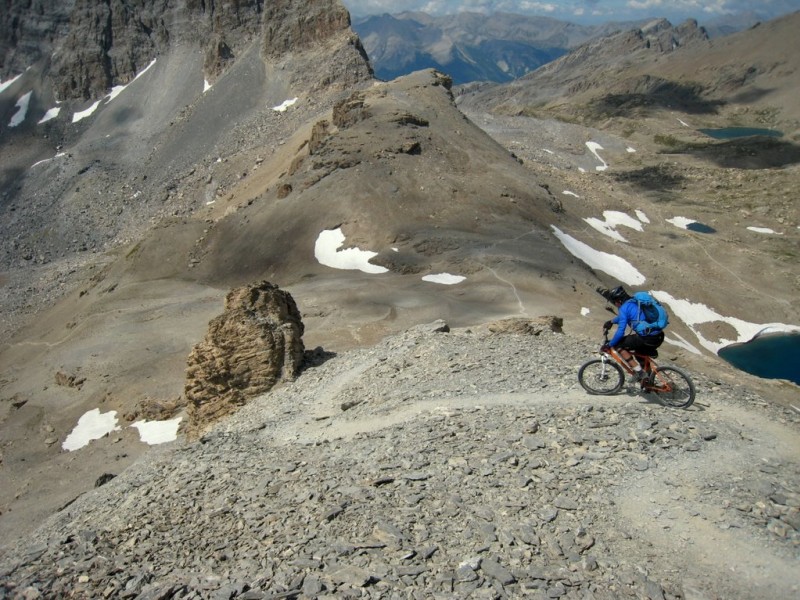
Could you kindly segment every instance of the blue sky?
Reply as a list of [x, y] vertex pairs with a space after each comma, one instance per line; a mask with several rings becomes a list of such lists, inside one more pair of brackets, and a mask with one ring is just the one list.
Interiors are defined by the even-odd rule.
[[762, 20], [768, 20], [800, 9], [800, 0], [536, 0], [414, 0], [399, 2], [395, 0], [341, 0], [354, 17], [377, 14], [419, 10], [435, 15], [450, 14], [462, 11], [491, 13], [500, 11], [519, 14], [545, 16], [561, 20], [583, 23], [594, 23], [621, 20], [637, 20], [652, 17], [665, 17], [676, 24], [688, 18], [695, 18], [702, 24], [727, 15], [751, 11], [757, 13]]

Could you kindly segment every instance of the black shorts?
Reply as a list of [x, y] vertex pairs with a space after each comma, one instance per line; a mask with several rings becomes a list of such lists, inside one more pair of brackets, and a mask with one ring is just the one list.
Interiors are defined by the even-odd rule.
[[649, 336], [640, 336], [637, 334], [626, 335], [619, 342], [618, 347], [643, 354], [654, 356], [658, 347], [664, 342], [664, 333], [661, 332], [657, 334]]

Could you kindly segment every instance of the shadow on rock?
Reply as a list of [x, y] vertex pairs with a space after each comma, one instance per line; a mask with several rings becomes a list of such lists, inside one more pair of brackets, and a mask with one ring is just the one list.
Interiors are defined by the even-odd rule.
[[702, 97], [703, 88], [699, 86], [687, 85], [647, 76], [631, 84], [631, 91], [624, 93], [608, 94], [593, 101], [591, 107], [595, 113], [607, 116], [632, 116], [631, 113], [639, 112], [643, 109], [656, 109], [667, 108], [691, 114], [715, 114], [726, 102], [719, 100], [713, 100]]
[[685, 183], [686, 179], [683, 175], [673, 168], [667, 165], [654, 165], [631, 171], [614, 173], [614, 177], [621, 182], [628, 183], [634, 186], [647, 191], [656, 191], [669, 193], [672, 190], [678, 190]]
[[712, 162], [723, 168], [750, 169], [757, 169], [778, 168], [800, 163], [800, 146], [784, 140], [763, 136], [754, 136], [746, 138], [730, 140], [701, 147], [689, 148], [688, 152], [698, 157]]
[[326, 351], [321, 347], [317, 347], [312, 350], [306, 350], [304, 353], [303, 361], [300, 367], [300, 372], [301, 372], [309, 368], [314, 368], [318, 367], [337, 356], [336, 352]]

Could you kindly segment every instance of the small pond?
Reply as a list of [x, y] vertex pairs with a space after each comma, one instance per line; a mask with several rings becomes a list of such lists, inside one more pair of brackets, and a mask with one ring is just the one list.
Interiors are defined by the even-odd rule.
[[702, 233], [714, 233], [717, 231], [713, 227], [697, 222], [693, 222], [686, 225], [686, 229], [692, 231]]
[[760, 377], [774, 379], [786, 379], [800, 385], [800, 333], [777, 333], [759, 336], [750, 342], [729, 346], [719, 351], [719, 356], [735, 367], [744, 371]]
[[725, 128], [703, 128], [699, 129], [700, 132], [713, 138], [718, 139], [726, 140], [743, 137], [757, 136], [782, 137], [783, 133], [779, 131], [775, 130], [759, 128], [739, 127], [727, 127]]

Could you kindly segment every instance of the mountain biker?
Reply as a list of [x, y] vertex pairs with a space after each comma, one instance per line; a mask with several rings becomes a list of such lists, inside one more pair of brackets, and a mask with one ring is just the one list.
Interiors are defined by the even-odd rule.
[[[637, 381], [643, 380], [646, 376], [639, 363], [629, 352], [632, 351], [651, 356], [657, 355], [656, 350], [664, 341], [664, 333], [660, 330], [655, 330], [646, 335], [638, 335], [633, 328], [636, 322], [641, 319], [639, 304], [634, 300], [621, 285], [609, 290], [598, 287], [598, 292], [619, 309], [616, 317], [604, 323], [603, 327], [607, 332], [614, 324], [618, 325], [616, 332], [608, 343], [608, 347], [615, 348], [633, 370]], [[630, 333], [626, 334], [626, 328], [630, 328]]]

